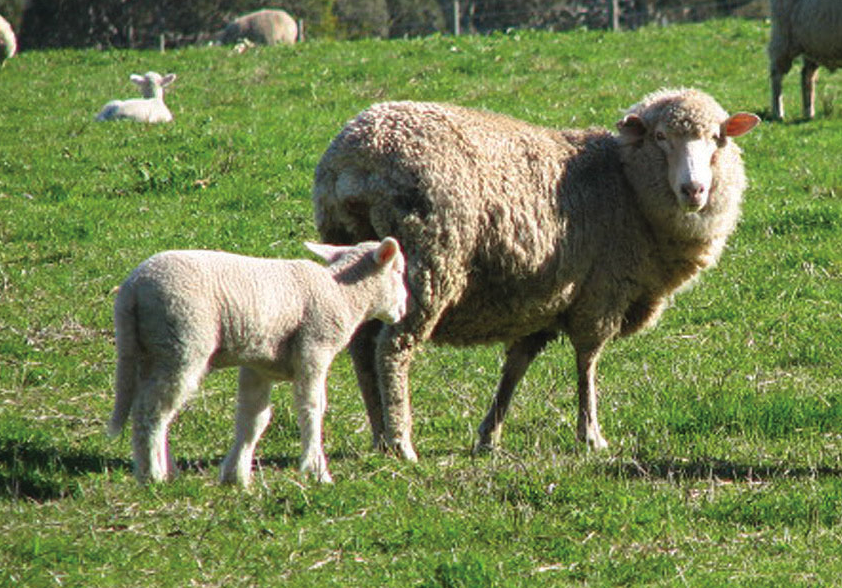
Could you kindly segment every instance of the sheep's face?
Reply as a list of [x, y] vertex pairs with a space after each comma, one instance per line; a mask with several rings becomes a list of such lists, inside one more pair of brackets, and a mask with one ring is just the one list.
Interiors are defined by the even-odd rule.
[[[687, 91], [691, 99], [682, 99], [683, 95], [669, 96], [668, 100], [659, 94], [654, 104], [634, 107], [618, 124], [623, 144], [641, 152], [645, 152], [647, 157], [658, 157], [665, 163], [666, 181], [680, 208], [687, 213], [701, 212], [708, 206], [717, 168], [717, 160], [722, 151], [728, 147], [730, 137], [740, 136], [753, 128], [760, 121], [754, 114], [738, 113], [728, 117], [724, 110], [710, 98], [694, 91]], [[648, 182], [657, 182], [658, 178], [650, 178]]]
[[713, 179], [713, 168], [718, 150], [724, 145], [719, 127], [713, 127], [697, 136], [675, 131], [664, 124], [658, 124], [653, 134], [653, 139], [658, 147], [665, 155], [667, 163], [667, 178], [681, 208], [686, 212], [698, 212], [706, 207]]

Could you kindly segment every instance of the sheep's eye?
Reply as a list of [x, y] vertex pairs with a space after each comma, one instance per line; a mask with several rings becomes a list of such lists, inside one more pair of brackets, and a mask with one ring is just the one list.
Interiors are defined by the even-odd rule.
[[665, 133], [661, 131], [656, 131], [655, 136], [656, 141], [662, 142], [666, 141], [666, 137]]

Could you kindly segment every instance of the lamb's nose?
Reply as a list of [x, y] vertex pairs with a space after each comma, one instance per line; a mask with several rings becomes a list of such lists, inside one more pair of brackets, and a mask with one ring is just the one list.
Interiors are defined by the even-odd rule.
[[706, 200], [705, 196], [706, 190], [705, 186], [699, 182], [695, 181], [690, 181], [681, 185], [681, 190], [683, 197], [683, 203], [686, 209], [693, 211], [697, 211], [704, 207]]

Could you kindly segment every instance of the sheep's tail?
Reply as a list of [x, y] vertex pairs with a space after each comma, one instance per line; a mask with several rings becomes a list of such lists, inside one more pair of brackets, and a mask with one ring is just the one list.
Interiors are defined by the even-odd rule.
[[136, 300], [132, 286], [125, 284], [118, 291], [114, 309], [114, 317], [116, 336], [117, 361], [115, 383], [115, 404], [108, 427], [108, 434], [112, 437], [119, 436], [129, 416], [138, 388], [138, 357]]

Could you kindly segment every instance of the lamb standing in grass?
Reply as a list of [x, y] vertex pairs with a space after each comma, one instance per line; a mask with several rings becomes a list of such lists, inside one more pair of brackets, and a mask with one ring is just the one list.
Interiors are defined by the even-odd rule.
[[0, 14], [0, 65], [4, 64], [6, 60], [11, 58], [16, 54], [17, 48], [17, 43], [15, 34], [9, 22]]
[[142, 76], [133, 73], [129, 79], [138, 86], [144, 98], [124, 100], [115, 100], [106, 104], [96, 117], [96, 121], [104, 121], [126, 119], [150, 123], [169, 122], [173, 120], [172, 114], [164, 103], [164, 88], [170, 85], [176, 78], [176, 74], [172, 73], [162, 76], [155, 72], [151, 71]]
[[578, 374], [578, 439], [595, 448], [607, 447], [597, 420], [596, 363], [606, 343], [615, 337], [628, 335], [656, 322], [671, 294], [717, 260], [738, 219], [745, 180], [740, 150], [730, 139], [750, 131], [760, 119], [750, 113], [727, 114], [709, 95], [690, 89], [656, 92], [633, 106], [618, 124], [619, 136], [604, 130], [549, 130], [496, 114], [436, 103], [393, 102], [375, 105], [351, 120], [333, 141], [316, 168], [313, 196], [317, 226], [324, 241], [346, 243], [392, 233], [400, 240], [407, 262], [407, 278], [412, 302], [404, 320], [394, 325], [367, 324], [359, 330], [350, 347], [376, 444], [393, 448], [410, 461], [417, 459], [412, 445], [408, 374], [415, 348], [426, 339], [459, 346], [503, 342], [507, 349], [504, 371], [492, 407], [479, 429], [479, 448], [496, 444], [513, 391], [531, 362], [549, 341], [566, 332], [575, 350]]
[[331, 360], [347, 344], [358, 325], [373, 318], [394, 324], [406, 311], [407, 291], [404, 282], [404, 259], [396, 240], [388, 237], [381, 242], [365, 242], [348, 248], [308, 243], [307, 247], [330, 263], [329, 268], [307, 260], [279, 260], [255, 258], [214, 251], [169, 251], [157, 254], [141, 264], [120, 287], [114, 307], [117, 351], [116, 401], [108, 432], [119, 435], [131, 411], [133, 422], [133, 450], [137, 479], [159, 481], [172, 477], [176, 470], [168, 448], [167, 433], [171, 420], [210, 370], [240, 365], [235, 444], [222, 464], [221, 481], [249, 484], [252, 458], [258, 441], [270, 419], [270, 389], [274, 380], [294, 380], [294, 393], [303, 447], [301, 471], [312, 473], [321, 483], [331, 481], [322, 447], [322, 419], [326, 404], [326, 377]]
[[296, 22], [289, 14], [282, 10], [261, 10], [240, 17], [227, 25], [220, 36], [220, 43], [225, 44], [231, 44], [246, 39], [254, 43], [266, 45], [274, 45], [280, 43], [295, 44], [298, 34], [298, 28]]
[[782, 78], [791, 68], [795, 57], [803, 55], [801, 78], [803, 115], [805, 119], [813, 119], [815, 115], [815, 83], [817, 79], [819, 66], [823, 66], [832, 71], [842, 66], [842, 0], [771, 0], [772, 29], [768, 50], [769, 55], [772, 99], [772, 117], [779, 120], [784, 118], [784, 108], [782, 94]]

